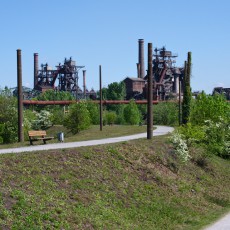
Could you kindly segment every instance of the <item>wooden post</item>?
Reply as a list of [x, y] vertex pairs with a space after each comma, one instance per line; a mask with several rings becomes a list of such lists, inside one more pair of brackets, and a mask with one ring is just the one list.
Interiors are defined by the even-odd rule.
[[23, 122], [23, 100], [22, 83], [22, 70], [21, 55], [21, 51], [19, 48], [17, 51], [17, 79], [18, 97], [18, 142], [23, 142], [24, 140]]
[[153, 95], [153, 81], [152, 58], [152, 43], [148, 43], [148, 92], [147, 99], [148, 103], [147, 112], [147, 139], [152, 139], [153, 133], [153, 111], [152, 107]]
[[99, 67], [99, 77], [100, 91], [100, 131], [102, 131], [103, 121], [103, 116], [102, 118], [103, 114], [102, 101], [102, 83], [101, 68], [101, 64]]

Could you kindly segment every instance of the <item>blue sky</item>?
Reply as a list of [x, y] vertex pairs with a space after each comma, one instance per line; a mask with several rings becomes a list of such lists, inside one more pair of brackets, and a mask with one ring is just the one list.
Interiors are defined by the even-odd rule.
[[[23, 85], [33, 87], [33, 55], [36, 51], [39, 55], [39, 65], [46, 62], [53, 67], [66, 58], [72, 57], [79, 65], [84, 65], [86, 70], [86, 83], [88, 89], [99, 89], [98, 71], [99, 65], [102, 65], [102, 85], [106, 87], [109, 83], [121, 81], [127, 76], [136, 77], [136, 64], [138, 60], [138, 39], [145, 39], [145, 66], [147, 70], [147, 43], [152, 43], [154, 47], [165, 47], [178, 55], [176, 66], [182, 66], [187, 57], [187, 52], [191, 50], [193, 67], [191, 84], [193, 90], [204, 90], [209, 94], [215, 86], [230, 87], [230, 12], [230, 0], [195, 0], [191, 1], [173, 0], [158, 1], [154, 0], [73, 0], [66, 1], [56, 0], [0, 0], [1, 40], [0, 64], [1, 68], [0, 87], [13, 87], [17, 85], [16, 49], [22, 49], [22, 63]], [[79, 86], [82, 87], [82, 71], [79, 71]]]

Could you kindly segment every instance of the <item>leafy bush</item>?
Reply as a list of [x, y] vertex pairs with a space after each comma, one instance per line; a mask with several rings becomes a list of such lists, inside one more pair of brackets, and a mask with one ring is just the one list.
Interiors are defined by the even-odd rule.
[[229, 120], [230, 114], [230, 105], [222, 95], [213, 95], [215, 96], [206, 95], [204, 92], [199, 95], [198, 96], [196, 100], [193, 100], [192, 105], [190, 117], [190, 122], [194, 125], [205, 125], [205, 120], [210, 120], [214, 122], [219, 122], [219, 117], [223, 117], [221, 118], [225, 120]]
[[139, 124], [141, 120], [141, 115], [136, 103], [135, 102], [134, 100], [130, 100], [130, 103], [125, 107], [124, 112], [124, 116], [125, 120], [128, 124], [135, 125]]
[[1, 125], [0, 134], [1, 138], [0, 139], [2, 143], [12, 143], [17, 141], [18, 135], [18, 119], [16, 101], [17, 103], [16, 98], [13, 97], [5, 93], [7, 92], [3, 91], [1, 95], [0, 93], [0, 127]]
[[153, 106], [153, 123], [159, 125], [177, 125], [178, 123], [178, 104], [177, 104], [173, 102], [162, 102], [158, 104]]
[[202, 143], [200, 142], [204, 141], [205, 135], [204, 127], [200, 126], [192, 125], [191, 123], [187, 123], [187, 124], [182, 126], [178, 128], [179, 133], [180, 133], [184, 136], [187, 141], [187, 144], [190, 145], [193, 143]]
[[91, 101], [87, 101], [87, 105], [86, 103], [87, 107], [88, 111], [89, 111], [90, 117], [92, 124], [96, 125], [100, 123], [100, 116], [99, 105]]
[[32, 123], [32, 129], [38, 130], [41, 129], [46, 129], [51, 126], [52, 126], [51, 119], [51, 114], [50, 112], [45, 110], [41, 110], [40, 112], [35, 112], [36, 118], [36, 120], [33, 120]]
[[111, 111], [105, 111], [105, 112], [103, 116], [103, 123], [104, 125], [108, 124], [109, 125], [113, 125], [115, 122], [117, 118], [117, 116], [115, 112]]
[[214, 122], [210, 120], [205, 121], [205, 127], [204, 125], [205, 135], [205, 142], [208, 150], [212, 153], [218, 155], [222, 157], [230, 157], [230, 124], [225, 122], [224, 119], [220, 118], [219, 117], [219, 122]]
[[175, 153], [182, 162], [184, 163], [188, 161], [190, 157], [188, 147], [185, 140], [184, 139], [183, 135], [177, 132], [174, 132], [170, 138], [170, 139], [173, 144], [175, 149]]
[[64, 116], [65, 116], [63, 107], [56, 105], [54, 106], [53, 107], [53, 108], [48, 111], [51, 113], [51, 118], [50, 118], [53, 125], [63, 125], [64, 120]]
[[91, 122], [90, 118], [90, 114], [87, 108], [87, 106], [85, 102], [78, 102], [80, 103], [73, 104], [70, 106], [69, 111], [64, 120], [64, 126], [68, 129], [74, 134], [76, 134], [80, 132], [82, 130], [84, 130], [90, 127]]

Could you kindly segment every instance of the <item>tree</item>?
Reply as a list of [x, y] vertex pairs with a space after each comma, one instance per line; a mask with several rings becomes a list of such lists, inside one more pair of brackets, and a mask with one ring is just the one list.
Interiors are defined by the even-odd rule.
[[82, 130], [84, 130], [90, 127], [91, 122], [90, 118], [90, 114], [88, 110], [87, 111], [87, 106], [85, 102], [80, 102], [78, 103], [72, 104], [70, 107], [69, 112], [66, 116], [64, 122], [64, 126], [68, 129], [74, 134], [76, 134], [80, 132]]
[[188, 52], [188, 59], [186, 63], [185, 61], [184, 74], [184, 90], [183, 95], [182, 112], [182, 122], [183, 124], [187, 124], [189, 120], [190, 113], [191, 101], [192, 97], [191, 92], [190, 82], [191, 74], [191, 52]]
[[204, 125], [206, 120], [210, 120], [213, 122], [219, 122], [220, 118], [220, 117], [226, 121], [228, 121], [228, 120], [230, 116], [230, 105], [226, 100], [224, 96], [216, 94], [212, 96], [208, 95], [207, 95], [203, 92], [197, 96], [196, 100], [193, 100], [192, 103], [190, 115], [190, 122], [194, 125]]
[[44, 101], [53, 101], [58, 100], [56, 101], [63, 100], [75, 100], [74, 96], [69, 92], [65, 91], [58, 91], [54, 90], [50, 89], [52, 90], [48, 90], [43, 93], [42, 92], [39, 96], [38, 94], [37, 100]]
[[126, 95], [126, 91], [124, 82], [122, 80], [120, 83], [116, 82], [114, 82], [108, 85], [108, 88], [106, 93], [107, 95], [107, 99], [110, 100], [124, 100]]
[[16, 142], [17, 140], [17, 134], [18, 126], [17, 121], [18, 123], [17, 114], [16, 98], [9, 96], [9, 94], [4, 91], [1, 91], [0, 98], [0, 134], [1, 138], [0, 138], [2, 143], [9, 143]]
[[100, 123], [99, 109], [99, 105], [89, 100], [86, 103], [88, 111], [89, 111], [91, 122], [94, 125], [96, 125]]
[[124, 116], [125, 120], [128, 124], [135, 125], [140, 123], [141, 119], [141, 115], [139, 110], [134, 100], [130, 100], [130, 103], [125, 107], [124, 112]]

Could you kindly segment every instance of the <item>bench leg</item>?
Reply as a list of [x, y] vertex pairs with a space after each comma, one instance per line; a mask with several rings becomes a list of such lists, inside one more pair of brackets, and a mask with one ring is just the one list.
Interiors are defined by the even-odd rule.
[[43, 140], [44, 144], [46, 144], [46, 140]]
[[31, 139], [30, 141], [30, 145], [33, 145], [33, 143]]

